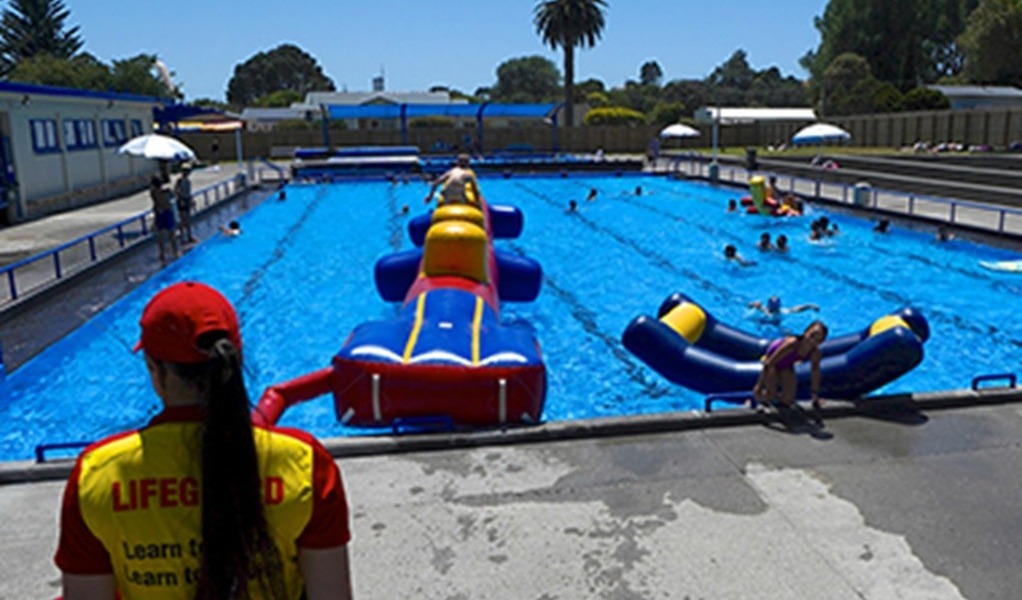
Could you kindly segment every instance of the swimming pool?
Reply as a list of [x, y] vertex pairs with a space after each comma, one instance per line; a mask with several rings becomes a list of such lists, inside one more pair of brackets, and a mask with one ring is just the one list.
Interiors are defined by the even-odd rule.
[[[732, 190], [650, 176], [519, 177], [484, 179], [483, 190], [490, 202], [518, 205], [525, 214], [525, 231], [519, 240], [498, 240], [497, 246], [538, 259], [544, 267], [544, 286], [537, 303], [504, 305], [503, 322], [533, 329], [545, 352], [549, 379], [546, 420], [559, 420], [701, 409], [703, 396], [668, 383], [624, 349], [619, 340], [626, 325], [639, 313], [654, 314], [661, 301], [673, 291], [683, 291], [724, 322], [764, 335], [800, 329], [817, 316], [828, 322], [834, 335], [861, 329], [880, 316], [909, 304], [928, 317], [932, 333], [922, 365], [876, 393], [966, 388], [975, 375], [1019, 370], [1022, 325], [1016, 315], [1022, 277], [983, 270], [977, 261], [1018, 258], [1017, 254], [957, 240], [938, 244], [929, 233], [893, 228], [892, 235], [873, 234], [869, 221], [828, 213], [842, 233], [822, 244], [807, 241], [808, 223], [825, 212], [817, 210], [797, 219], [775, 220], [723, 211], [728, 198], [742, 195]], [[242, 218], [243, 236], [208, 239], [178, 262], [18, 369], [0, 387], [0, 460], [29, 459], [36, 444], [88, 440], [144, 423], [159, 409], [141, 358], [129, 352], [138, 336], [138, 318], [146, 301], [161, 287], [182, 279], [200, 279], [222, 290], [237, 307], [242, 321], [249, 386], [254, 401], [268, 385], [326, 366], [357, 323], [394, 316], [397, 307], [380, 301], [372, 284], [372, 269], [379, 256], [411, 247], [404, 227], [410, 217], [423, 209], [423, 183], [350, 182], [341, 184], [289, 186], [285, 201], [269, 200]], [[336, 423], [331, 399], [326, 397], [288, 409], [281, 424], [301, 427], [323, 437], [360, 433]], [[822, 310], [788, 315], [781, 326], [756, 321], [745, 305], [776, 293], [789, 305], [812, 302]], [[762, 231], [789, 236], [792, 249], [789, 255], [759, 254], [754, 244]], [[721, 248], [730, 243], [758, 264], [743, 269], [723, 260]], [[584, 201], [591, 188], [599, 190], [595, 202]], [[566, 211], [571, 198], [579, 203], [578, 213]]]

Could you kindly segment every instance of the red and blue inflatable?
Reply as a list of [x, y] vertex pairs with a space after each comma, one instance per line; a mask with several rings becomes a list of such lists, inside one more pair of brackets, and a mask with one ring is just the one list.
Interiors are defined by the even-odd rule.
[[269, 388], [260, 401], [252, 418], [257, 422], [275, 422], [287, 406], [326, 393], [333, 393], [336, 415], [342, 423], [358, 426], [393, 426], [397, 420], [444, 419], [457, 426], [488, 426], [539, 422], [545, 401], [546, 373], [540, 346], [530, 331], [499, 323], [500, 301], [533, 301], [538, 295], [543, 275], [539, 263], [531, 259], [494, 250], [493, 237], [517, 237], [522, 229], [522, 215], [515, 207], [490, 207], [481, 199], [477, 206], [448, 204], [409, 222], [410, 237], [419, 247], [380, 258], [375, 268], [376, 286], [383, 300], [404, 303], [394, 319], [366, 322], [355, 328], [327, 368]]

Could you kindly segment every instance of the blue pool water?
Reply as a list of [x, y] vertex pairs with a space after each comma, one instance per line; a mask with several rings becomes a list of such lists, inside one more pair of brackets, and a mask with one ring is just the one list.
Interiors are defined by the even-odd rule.
[[[908, 304], [923, 311], [933, 330], [922, 365], [876, 394], [966, 388], [974, 375], [1019, 371], [1022, 321], [1016, 316], [1022, 276], [988, 272], [977, 261], [1018, 258], [1017, 254], [956, 240], [940, 244], [930, 234], [895, 228], [889, 236], [874, 235], [868, 221], [829, 213], [842, 232], [826, 244], [807, 241], [808, 223], [825, 212], [816, 210], [800, 218], [777, 220], [724, 212], [726, 202], [736, 191], [654, 177], [571, 176], [485, 179], [482, 188], [490, 202], [519, 205], [526, 217], [522, 238], [496, 242], [500, 247], [539, 259], [545, 271], [544, 287], [538, 302], [503, 306], [503, 321], [533, 330], [543, 346], [549, 373], [547, 421], [701, 409], [703, 397], [668, 383], [622, 348], [620, 337], [628, 322], [640, 313], [654, 314], [661, 301], [675, 290], [686, 293], [722, 321], [765, 336], [802, 328], [818, 315], [839, 335], [868, 326], [875, 318]], [[138, 318], [147, 299], [173, 280], [198, 279], [219, 288], [236, 304], [242, 321], [249, 386], [254, 401], [266, 386], [326, 366], [353, 327], [365, 320], [391, 317], [398, 307], [381, 302], [372, 283], [373, 264], [382, 255], [410, 247], [405, 228], [408, 219], [423, 209], [424, 184], [355, 183], [289, 186], [286, 201], [269, 200], [241, 219], [245, 234], [237, 238], [215, 237], [10, 375], [0, 387], [0, 460], [29, 459], [36, 444], [88, 440], [144, 423], [159, 409], [141, 358], [129, 350], [138, 337]], [[331, 399], [326, 397], [289, 409], [281, 423], [301, 427], [323, 437], [360, 433], [335, 423]], [[822, 311], [788, 315], [782, 327], [756, 321], [745, 305], [775, 293], [789, 305], [814, 302]], [[761, 231], [790, 237], [790, 255], [760, 254], [754, 245]], [[730, 242], [757, 266], [737, 268], [722, 259], [722, 248]], [[600, 190], [595, 202], [584, 201], [590, 187]], [[566, 212], [570, 198], [579, 201], [578, 213]]]

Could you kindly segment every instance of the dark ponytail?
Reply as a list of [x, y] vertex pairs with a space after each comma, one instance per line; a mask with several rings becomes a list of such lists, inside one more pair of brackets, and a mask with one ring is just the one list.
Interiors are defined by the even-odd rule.
[[211, 354], [211, 361], [194, 365], [168, 364], [182, 378], [192, 382], [201, 390], [204, 401], [205, 417], [201, 431], [201, 529], [203, 546], [197, 600], [245, 599], [255, 594], [271, 598], [285, 598], [282, 557], [269, 532], [263, 509], [257, 454], [251, 426], [249, 399], [244, 383], [239, 349], [221, 334], [215, 332], [198, 343]]

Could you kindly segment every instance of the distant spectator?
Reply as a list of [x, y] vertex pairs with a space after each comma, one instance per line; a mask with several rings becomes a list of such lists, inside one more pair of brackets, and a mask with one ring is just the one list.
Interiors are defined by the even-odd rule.
[[193, 207], [192, 191], [191, 182], [189, 178], [191, 168], [186, 166], [181, 169], [181, 173], [174, 187], [174, 194], [178, 217], [179, 221], [178, 226], [178, 234], [182, 244], [193, 243], [196, 241], [192, 233], [191, 218]]
[[167, 258], [166, 247], [169, 241], [172, 258], [178, 258], [178, 247], [175, 233], [175, 223], [174, 208], [169, 190], [164, 185], [161, 176], [155, 173], [150, 179], [150, 194], [154, 216], [154, 228], [161, 262], [165, 262]]

